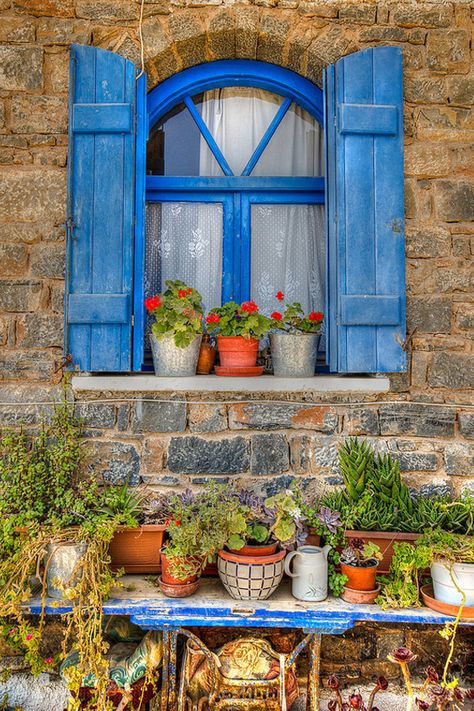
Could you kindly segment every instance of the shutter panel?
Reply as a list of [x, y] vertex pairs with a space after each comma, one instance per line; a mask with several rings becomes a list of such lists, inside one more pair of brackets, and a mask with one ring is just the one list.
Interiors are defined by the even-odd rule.
[[349, 55], [326, 70], [326, 97], [328, 272], [328, 342], [330, 370], [340, 372], [399, 372], [406, 370], [406, 357], [402, 347], [405, 336], [405, 270], [403, 213], [403, 115], [401, 50], [397, 47], [376, 47]]
[[69, 118], [67, 274], [66, 293], [66, 352], [72, 355], [74, 366], [83, 371], [130, 371], [132, 356], [132, 306], [134, 227], [136, 200], [135, 190], [136, 126], [136, 91], [135, 68], [132, 63], [113, 53], [92, 47], [74, 45], [71, 50], [71, 73]]

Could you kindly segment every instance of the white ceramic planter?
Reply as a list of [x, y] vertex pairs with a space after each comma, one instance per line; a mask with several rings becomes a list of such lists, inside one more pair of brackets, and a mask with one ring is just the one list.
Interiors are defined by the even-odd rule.
[[451, 567], [450, 564], [437, 561], [431, 565], [431, 574], [433, 582], [434, 598], [443, 602], [457, 606], [462, 605], [462, 597], [455, 585], [452, 578], [453, 577], [456, 583], [466, 596], [466, 606], [470, 607], [474, 606], [474, 563], [454, 563]]

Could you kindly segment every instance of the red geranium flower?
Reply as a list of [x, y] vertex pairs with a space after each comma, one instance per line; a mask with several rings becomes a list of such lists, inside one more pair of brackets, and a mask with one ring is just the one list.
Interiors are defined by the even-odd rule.
[[145, 307], [147, 311], [151, 312], [160, 307], [161, 305], [161, 300], [159, 296], [155, 296], [151, 297], [148, 297], [144, 302]]
[[276, 295], [277, 300], [282, 301], [284, 300], [284, 293], [280, 291], [278, 291]]
[[206, 322], [210, 324], [215, 323], [219, 323], [220, 319], [219, 315], [215, 313], [209, 313], [207, 317], [206, 318]]
[[323, 318], [323, 313], [321, 312], [312, 312], [308, 315], [308, 319], [311, 321], [321, 321]]
[[25, 641], [31, 641], [33, 639], [33, 635], [30, 633], [25, 636]]
[[192, 291], [192, 288], [188, 287], [186, 291], [187, 293], [187, 295], [191, 295]]
[[184, 289], [180, 289], [178, 292], [178, 297], [180, 298], [184, 298], [188, 295], [188, 291]]
[[49, 665], [51, 665], [53, 662], [54, 661], [52, 657], [48, 657], [45, 659], [45, 663]]
[[271, 318], [278, 321], [282, 320], [282, 314], [276, 311], [271, 314]]
[[251, 301], [243, 302], [241, 306], [241, 310], [245, 312], [251, 313], [258, 312], [259, 308], [258, 307], [253, 300]]

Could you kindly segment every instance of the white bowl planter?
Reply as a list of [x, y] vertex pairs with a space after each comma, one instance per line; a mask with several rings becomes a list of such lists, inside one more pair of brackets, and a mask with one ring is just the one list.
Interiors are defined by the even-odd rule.
[[443, 602], [457, 606], [462, 604], [462, 596], [454, 584], [453, 579], [466, 596], [466, 606], [470, 607], [474, 606], [474, 563], [452, 563], [437, 561], [431, 564], [431, 574], [433, 582], [434, 598]]

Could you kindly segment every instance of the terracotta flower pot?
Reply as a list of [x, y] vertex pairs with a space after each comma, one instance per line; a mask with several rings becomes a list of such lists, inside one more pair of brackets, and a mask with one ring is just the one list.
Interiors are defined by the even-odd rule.
[[122, 567], [127, 574], [160, 573], [160, 553], [166, 528], [166, 524], [147, 524], [136, 528], [121, 528], [116, 531], [109, 545], [109, 551], [111, 558], [111, 566], [114, 571]]
[[349, 603], [356, 604], [373, 604], [378, 596], [380, 592], [381, 586], [377, 584], [377, 587], [373, 590], [368, 591], [354, 590], [345, 585], [342, 595], [342, 599]]
[[341, 563], [341, 573], [348, 577], [347, 586], [353, 590], [366, 591], [373, 591], [376, 587], [376, 574], [378, 570], [378, 563], [375, 559], [372, 566], [362, 567], [354, 566]]
[[254, 338], [245, 338], [242, 336], [217, 336], [217, 344], [221, 366], [228, 367], [251, 367], [256, 365], [259, 345], [259, 340]]
[[276, 553], [278, 545], [279, 544], [275, 543], [270, 544], [250, 545], [244, 545], [240, 550], [230, 549], [231, 553], [238, 556], [248, 556], [253, 557], [270, 556]]
[[198, 361], [196, 370], [197, 374], [209, 374], [212, 372], [217, 352], [216, 347], [211, 344], [209, 335], [204, 335], [202, 339]]
[[184, 579], [179, 579], [170, 574], [169, 570], [171, 563], [170, 559], [161, 551], [161, 565], [162, 569], [161, 580], [164, 584], [177, 585], [185, 585], [196, 582], [200, 575], [192, 575]]
[[421, 534], [400, 532], [361, 531], [355, 530], [346, 530], [345, 535], [346, 539], [358, 538], [362, 539], [365, 543], [374, 543], [380, 547], [380, 551], [383, 557], [379, 564], [378, 574], [386, 573], [389, 571], [391, 562], [394, 552], [394, 543], [408, 542], [412, 543], [420, 537]]

